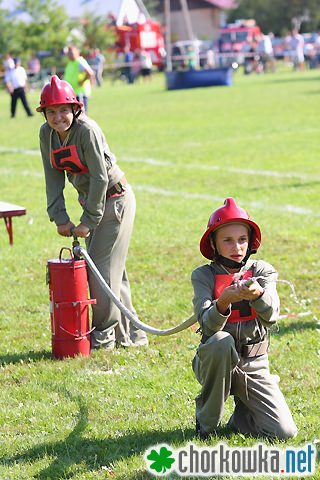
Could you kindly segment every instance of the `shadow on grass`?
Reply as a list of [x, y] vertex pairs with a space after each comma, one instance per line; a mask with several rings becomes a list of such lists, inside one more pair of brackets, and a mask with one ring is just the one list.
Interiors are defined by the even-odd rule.
[[[300, 182], [296, 182], [292, 183], [293, 177], [287, 177], [287, 183], [282, 182], [278, 184], [275, 184], [274, 177], [270, 176], [269, 178], [272, 182], [272, 187], [273, 191], [278, 190], [282, 191], [292, 189], [290, 190], [295, 190], [305, 188], [319, 188], [319, 180], [311, 181], [305, 181], [302, 177]], [[260, 188], [256, 186], [248, 187], [247, 191], [256, 192], [260, 192], [266, 191], [270, 189], [270, 185], [266, 185]], [[303, 172], [301, 175], [304, 176]]]
[[[175, 430], [136, 432], [128, 433], [122, 436], [112, 436], [112, 432], [108, 432], [108, 424], [105, 425], [107, 435], [105, 439], [94, 439], [84, 438], [83, 434], [88, 423], [88, 410], [85, 401], [79, 396], [75, 398], [68, 392], [63, 392], [79, 405], [79, 409], [77, 423], [72, 431], [64, 440], [39, 444], [20, 454], [9, 457], [0, 457], [0, 464], [11, 468], [17, 463], [25, 463], [30, 464], [52, 456], [52, 463], [31, 478], [43, 480], [62, 478], [66, 479], [71, 478], [81, 470], [87, 472], [101, 470], [105, 467], [112, 469], [113, 463], [121, 459], [127, 459], [135, 455], [142, 455], [148, 447], [161, 443], [171, 444], [181, 442], [186, 443], [195, 440], [195, 429]], [[129, 480], [152, 478], [145, 470], [125, 477]], [[225, 426], [221, 431], [221, 436], [228, 437], [233, 432]]]
[[4, 366], [10, 364], [31, 363], [42, 360], [47, 359], [51, 359], [52, 355], [50, 351], [44, 350], [37, 351], [31, 350], [31, 351], [15, 353], [11, 353], [0, 355], [0, 366]]
[[288, 322], [288, 320], [281, 320], [281, 322], [279, 322], [279, 330], [277, 331], [273, 331], [272, 334], [275, 338], [281, 336], [287, 335], [288, 333], [299, 332], [307, 330], [316, 330], [318, 329], [317, 324], [314, 320], [294, 322]]
[[289, 83], [308, 82], [314, 82], [316, 78], [312, 77], [299, 76], [299, 72], [295, 72], [297, 73], [297, 75], [296, 77], [284, 78], [268, 79], [270, 80], [265, 83], [272, 83], [276, 84], [285, 83]]

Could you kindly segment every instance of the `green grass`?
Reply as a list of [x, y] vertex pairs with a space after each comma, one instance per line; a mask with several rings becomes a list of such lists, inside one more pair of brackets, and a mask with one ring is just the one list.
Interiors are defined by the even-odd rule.
[[[319, 205], [319, 140], [320, 70], [295, 73], [283, 70], [273, 75], [245, 76], [240, 72], [235, 73], [233, 86], [166, 92], [163, 77], [159, 75], [149, 84], [124, 85], [105, 82], [103, 88], [95, 90], [89, 106], [91, 116], [98, 121], [136, 193], [137, 215], [127, 263], [135, 306], [142, 320], [159, 328], [174, 326], [192, 313], [191, 271], [204, 261], [199, 252], [199, 241], [211, 212], [228, 196], [234, 196], [261, 226], [264, 242], [258, 256], [271, 262], [279, 270], [279, 278], [292, 281], [301, 304], [296, 304], [288, 286], [279, 283], [282, 313], [312, 310], [310, 316], [280, 320], [278, 331], [272, 334], [270, 360], [272, 373], [280, 374], [282, 389], [299, 429], [297, 439], [274, 444], [298, 446], [320, 438], [319, 415], [320, 402], [319, 349], [319, 245], [320, 220]], [[10, 248], [4, 226], [0, 229], [0, 323], [2, 339], [0, 346], [1, 390], [0, 397], [0, 480], [46, 479], [148, 479], [142, 455], [149, 446], [159, 443], [180, 447], [194, 440], [194, 398], [200, 390], [190, 365], [200, 338], [192, 329], [168, 338], [150, 336], [150, 348], [95, 352], [88, 358], [52, 361], [48, 292], [45, 277], [47, 259], [58, 257], [60, 247], [72, 244], [58, 235], [46, 215], [44, 179], [38, 148], [38, 131], [42, 121], [40, 114], [28, 119], [18, 104], [17, 119], [9, 119], [9, 96], [1, 91], [0, 148], [1, 199], [27, 207], [27, 216], [14, 219], [14, 246]], [[225, 441], [230, 447], [255, 445], [256, 440], [238, 435], [222, 436], [211, 442]], [[67, 201], [74, 223], [81, 217], [74, 191], [67, 187]], [[224, 422], [228, 420], [233, 404], [230, 398], [226, 404]], [[28, 95], [34, 109], [38, 103], [39, 91]], [[316, 474], [309, 478], [320, 479], [319, 466]]]

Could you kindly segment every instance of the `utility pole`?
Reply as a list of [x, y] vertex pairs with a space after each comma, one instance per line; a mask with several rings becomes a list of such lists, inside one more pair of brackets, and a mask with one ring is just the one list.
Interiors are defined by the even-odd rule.
[[185, 0], [180, 0], [180, 2], [184, 19], [186, 25], [187, 31], [188, 36], [191, 41], [195, 41], [193, 40], [195, 39], [192, 27], [191, 20], [188, 8], [187, 1]]
[[196, 39], [193, 31], [190, 14], [188, 9], [187, 0], [180, 0], [181, 5], [185, 23], [186, 24], [187, 32], [188, 36], [191, 41], [192, 42], [194, 55], [197, 67], [198, 68], [200, 63], [199, 58], [199, 48], [197, 44], [196, 43]]
[[170, 0], [165, 0], [165, 16], [166, 32], [165, 36], [166, 50], [166, 70], [169, 72], [173, 71], [172, 70], [171, 47], [171, 9]]

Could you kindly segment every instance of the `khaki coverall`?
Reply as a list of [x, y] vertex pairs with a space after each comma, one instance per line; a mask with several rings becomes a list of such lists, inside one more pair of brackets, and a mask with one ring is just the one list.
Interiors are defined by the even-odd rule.
[[[287, 404], [279, 387], [277, 377], [270, 374], [266, 346], [268, 336], [267, 330], [278, 318], [280, 305], [276, 287], [277, 273], [271, 265], [261, 260], [255, 261], [249, 259], [240, 272], [244, 274], [251, 271], [250, 276], [263, 276], [258, 281], [264, 289], [263, 295], [257, 300], [250, 302], [237, 302], [239, 321], [230, 321], [232, 311], [223, 316], [217, 309], [214, 294], [217, 275], [226, 275], [226, 269], [215, 263], [202, 266], [192, 272], [192, 281], [194, 292], [194, 309], [200, 325], [203, 336], [193, 361], [193, 370], [202, 388], [196, 399], [196, 417], [204, 434], [214, 432], [221, 422], [225, 402], [229, 395], [234, 395], [235, 409], [228, 425], [244, 434], [259, 435], [284, 439], [295, 436], [297, 429]], [[246, 312], [243, 317], [248, 313], [248, 306], [254, 318], [241, 322], [241, 310]], [[229, 286], [233, 281], [230, 275]]]
[[[58, 135], [46, 122], [40, 129], [40, 146], [45, 173], [48, 216], [57, 225], [66, 224], [70, 219], [66, 209], [64, 196], [65, 180], [65, 170], [69, 181], [78, 192], [78, 198], [83, 210], [80, 221], [90, 229], [90, 236], [85, 240], [88, 252], [103, 277], [117, 296], [132, 313], [136, 314], [132, 305], [130, 287], [125, 265], [135, 214], [135, 197], [130, 185], [126, 185], [123, 192], [113, 194], [113, 187], [123, 180], [124, 174], [119, 168], [100, 128], [95, 122], [82, 114], [72, 125], [66, 141], [61, 145]], [[113, 348], [114, 346], [147, 345], [149, 341], [144, 331], [136, 328], [125, 318], [102, 290], [96, 279], [89, 271], [89, 281], [91, 297], [97, 299], [97, 305], [93, 306], [92, 324], [95, 328], [91, 334], [91, 347]]]

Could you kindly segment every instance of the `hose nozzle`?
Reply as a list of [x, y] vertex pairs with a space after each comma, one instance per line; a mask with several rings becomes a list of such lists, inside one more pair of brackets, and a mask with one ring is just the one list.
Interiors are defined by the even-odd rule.
[[251, 278], [244, 280], [241, 281], [241, 283], [247, 287], [250, 287], [256, 280], [256, 278], [255, 277], [251, 277]]
[[256, 276], [258, 277], [253, 277], [246, 279], [240, 281], [240, 285], [244, 285], [248, 287], [249, 287], [259, 279], [261, 278], [262, 280], [263, 276]]

